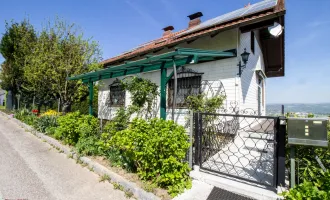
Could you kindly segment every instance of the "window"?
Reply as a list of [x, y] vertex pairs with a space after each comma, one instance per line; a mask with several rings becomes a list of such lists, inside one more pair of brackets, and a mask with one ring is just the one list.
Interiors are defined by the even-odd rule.
[[[177, 88], [176, 103], [176, 107], [179, 108], [185, 108], [187, 107], [186, 100], [187, 97], [192, 95], [196, 95], [201, 93], [201, 77], [202, 73], [195, 72], [190, 69], [185, 69], [183, 66], [180, 71], [177, 72]], [[173, 106], [174, 85], [174, 77], [171, 77], [173, 78], [169, 81], [168, 90], [168, 106], [171, 107]]]
[[251, 40], [250, 38], [251, 44], [251, 51], [254, 55], [255, 49], [255, 35], [253, 31], [251, 31]]
[[109, 86], [110, 90], [110, 106], [114, 107], [118, 107], [125, 106], [125, 98], [126, 90], [125, 92], [124, 87], [123, 89], [119, 80], [116, 80]]

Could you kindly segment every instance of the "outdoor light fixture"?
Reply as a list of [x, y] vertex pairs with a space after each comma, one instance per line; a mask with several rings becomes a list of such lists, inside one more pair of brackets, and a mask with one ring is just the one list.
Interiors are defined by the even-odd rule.
[[246, 68], [246, 64], [248, 60], [250, 53], [246, 52], [246, 48], [244, 48], [244, 52], [241, 54], [242, 60], [244, 64], [242, 65], [241, 61], [240, 60], [238, 65], [239, 69], [239, 74], [238, 72], [239, 77], [241, 77], [243, 70], [244, 69]]

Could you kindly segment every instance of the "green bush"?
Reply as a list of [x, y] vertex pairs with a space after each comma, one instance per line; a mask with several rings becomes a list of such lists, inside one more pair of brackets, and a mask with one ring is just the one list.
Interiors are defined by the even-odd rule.
[[83, 137], [79, 139], [75, 146], [76, 149], [79, 154], [84, 155], [90, 156], [95, 155], [99, 155], [98, 141], [99, 141], [98, 137], [94, 136], [91, 136], [87, 137]]
[[133, 120], [128, 129], [115, 133], [110, 142], [110, 146], [121, 151], [123, 159], [128, 167], [135, 168], [140, 177], [144, 180], [151, 180], [161, 187], [169, 189], [169, 193], [174, 196], [184, 190], [184, 188], [189, 187], [190, 181], [188, 174], [190, 170], [188, 165], [184, 160], [187, 151], [189, 147], [188, 138], [183, 127], [176, 124], [172, 121], [167, 121], [160, 119], [153, 119], [149, 121], [137, 118]]
[[206, 94], [200, 94], [196, 95], [188, 96], [186, 100], [189, 109], [194, 111], [195, 112], [204, 112], [215, 113], [218, 108], [219, 110], [222, 106], [226, 98], [226, 96], [221, 95], [213, 97], [207, 97]]
[[78, 127], [79, 136], [82, 137], [96, 136], [99, 132], [99, 122], [98, 118], [95, 117], [90, 115], [81, 115], [79, 119], [78, 120], [78, 124], [77, 129]]
[[330, 199], [330, 175], [329, 171], [327, 172], [319, 171], [323, 175], [317, 179], [313, 181], [308, 181], [306, 180], [302, 183], [296, 186], [292, 189], [289, 190], [291, 191], [285, 192], [283, 194], [284, 198], [288, 200], [303, 200], [307, 199], [316, 200], [321, 200]]
[[37, 119], [34, 127], [39, 131], [45, 133], [47, 133], [46, 129], [47, 130], [48, 128], [48, 130], [52, 127], [57, 127], [58, 123], [57, 125], [57, 116], [52, 116], [44, 115], [46, 116], [42, 116], [38, 118]]
[[37, 118], [33, 113], [26, 109], [22, 109], [15, 111], [14, 116], [17, 119], [31, 126], [34, 126], [37, 120]]
[[99, 129], [98, 119], [92, 116], [86, 115], [82, 115], [81, 116], [79, 112], [72, 112], [74, 113], [69, 113], [63, 116], [60, 116], [57, 120], [58, 124], [58, 128], [56, 128], [55, 133], [54, 135], [56, 139], [60, 139], [64, 141], [66, 143], [71, 145], [75, 145], [78, 141], [80, 137], [87, 137], [92, 135], [96, 135]]
[[[306, 180], [309, 181], [314, 181], [323, 176], [320, 172], [321, 170], [320, 166], [316, 160], [315, 155], [319, 157], [326, 169], [330, 169], [330, 148], [325, 148], [307, 147], [299, 146], [297, 147], [296, 148], [296, 160], [299, 161], [299, 165], [296, 165], [297, 177], [298, 175], [297, 179], [300, 183]], [[330, 131], [328, 134], [329, 142], [330, 145]], [[289, 157], [289, 152], [287, 152], [287, 161]], [[299, 171], [298, 169], [299, 166]]]

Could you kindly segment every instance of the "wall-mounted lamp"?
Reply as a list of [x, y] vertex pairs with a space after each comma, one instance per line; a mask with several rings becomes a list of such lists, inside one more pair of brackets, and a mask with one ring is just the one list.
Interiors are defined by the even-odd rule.
[[246, 64], [248, 60], [250, 53], [246, 52], [246, 48], [245, 48], [243, 53], [241, 54], [242, 60], [244, 64], [242, 65], [241, 61], [240, 60], [238, 65], [239, 69], [239, 74], [238, 72], [239, 77], [241, 77], [243, 70], [244, 69], [246, 68]]

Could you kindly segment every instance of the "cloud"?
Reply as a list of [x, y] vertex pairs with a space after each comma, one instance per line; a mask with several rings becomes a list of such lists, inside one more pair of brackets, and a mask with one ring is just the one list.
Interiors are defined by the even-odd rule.
[[314, 21], [309, 23], [308, 22], [307, 27], [314, 28], [327, 25], [330, 24], [330, 21]]
[[159, 29], [161, 29], [162, 28], [161, 23], [160, 23], [152, 16], [139, 6], [140, 5], [135, 4], [128, 0], [124, 1], [141, 16], [149, 23], [155, 27]]

